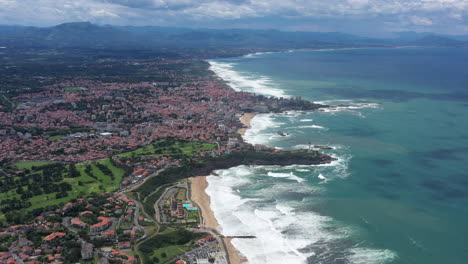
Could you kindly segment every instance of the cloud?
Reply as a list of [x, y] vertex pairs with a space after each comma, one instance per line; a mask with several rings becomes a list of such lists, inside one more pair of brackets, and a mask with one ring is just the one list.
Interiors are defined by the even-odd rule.
[[101, 10], [103, 9], [99, 10], [93, 10], [89, 13], [93, 16], [96, 17], [119, 17], [118, 15], [109, 11], [105, 10]]
[[[255, 9], [247, 5], [236, 5], [231, 3], [213, 2], [208, 2], [198, 6], [187, 9], [183, 11], [185, 15], [186, 14], [198, 19], [208, 18], [231, 19], [238, 19], [244, 17], [254, 17], [258, 15]], [[209, 10], [209, 12], [206, 11]]]
[[369, 2], [369, 0], [347, 0], [348, 3], [352, 6], [357, 7], [361, 7], [367, 5]]
[[246, 24], [252, 24], [254, 20], [263, 24], [269, 21], [272, 26], [284, 29], [293, 28], [320, 28], [333, 31], [342, 31], [352, 26], [368, 28], [372, 26], [378, 31], [391, 24], [393, 28], [401, 28], [418, 26], [450, 31], [455, 23], [460, 30], [466, 28], [464, 18], [468, 13], [468, 0], [310, 0], [76, 0], [72, 1], [64, 0], [0, 0], [0, 23], [5, 24], [49, 25], [65, 22], [80, 21], [126, 25], [200, 26], [211, 27]]
[[415, 25], [424, 26], [429, 26], [433, 24], [432, 20], [431, 20], [427, 18], [416, 16], [412, 16], [409, 18], [409, 22]]

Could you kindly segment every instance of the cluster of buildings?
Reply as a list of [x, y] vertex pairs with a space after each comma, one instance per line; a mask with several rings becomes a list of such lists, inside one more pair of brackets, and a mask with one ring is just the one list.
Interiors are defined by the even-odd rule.
[[[243, 92], [237, 92], [230, 88], [221, 80], [210, 75], [191, 77], [184, 77], [182, 65], [178, 69], [176, 60], [172, 71], [161, 72], [162, 76], [170, 80], [166, 82], [110, 83], [78, 77], [43, 87], [43, 91], [38, 93], [24, 94], [13, 99], [21, 104], [11, 112], [0, 112], [0, 159], [7, 158], [17, 160], [51, 160], [75, 162], [104, 158], [110, 155], [145, 145], [158, 139], [171, 137], [185, 140], [218, 143], [224, 145], [230, 137], [235, 137], [237, 129], [241, 127], [238, 116], [242, 111], [266, 112], [281, 110], [283, 106], [290, 109], [301, 105], [297, 99], [271, 98]], [[148, 71], [156, 65], [148, 63]]]
[[178, 264], [227, 264], [228, 262], [226, 254], [221, 248], [220, 241], [213, 236], [209, 235], [204, 238], [197, 240], [198, 247], [184, 253], [183, 255], [179, 256], [179, 260], [174, 263]]
[[[41, 92], [24, 94], [12, 99], [19, 104], [14, 110], [0, 113], [0, 161], [32, 160], [55, 161], [74, 163], [112, 157], [114, 161], [134, 170], [122, 183], [122, 187], [130, 188], [161, 169], [178, 166], [180, 161], [172, 157], [151, 156], [135, 158], [116, 155], [168, 138], [217, 144], [216, 149], [197, 154], [203, 156], [215, 156], [252, 147], [238, 139], [238, 129], [243, 127], [238, 118], [244, 112], [265, 112], [287, 110], [305, 110], [313, 106], [305, 104], [300, 98], [269, 98], [245, 92], [236, 92], [215, 76], [201, 74], [197, 76], [184, 74], [184, 68], [178, 64], [187, 65], [188, 61], [161, 61], [143, 64], [148, 72], [159, 68], [160, 64], [170, 65], [169, 70], [160, 72], [160, 78], [168, 81], [131, 83], [123, 82], [105, 82], [84, 77], [71, 77], [43, 87]], [[52, 211], [41, 213], [32, 224], [6, 227], [0, 233], [0, 263], [71, 263], [94, 259], [101, 263], [133, 263], [137, 261], [130, 253], [134, 244], [141, 238], [146, 236], [145, 231], [138, 223], [145, 219], [139, 215], [138, 205], [126, 196], [116, 193], [107, 193], [85, 199], [78, 199]], [[177, 192], [164, 194], [163, 200], [158, 201], [159, 212], [163, 222], [189, 222], [186, 218], [196, 208], [185, 202], [185, 198], [177, 198]], [[198, 242], [201, 246], [184, 254], [184, 263], [228, 263], [216, 239], [209, 237]], [[79, 259], [70, 259], [72, 249], [79, 249]], [[257, 144], [256, 151], [272, 150]]]
[[[0, 253], [0, 263], [63, 263], [73, 261], [96, 259], [109, 261], [115, 263], [136, 263], [136, 259], [129, 253], [136, 242], [144, 233], [143, 228], [138, 224], [143, 218], [138, 215], [137, 205], [127, 197], [117, 193], [108, 193], [85, 199], [80, 199], [66, 204], [62, 207], [52, 211], [44, 212], [36, 218], [32, 224], [24, 225], [17, 225], [5, 227], [0, 233], [0, 248], [7, 249]], [[70, 259], [70, 254], [74, 247], [81, 252], [77, 259]]]
[[185, 223], [187, 224], [194, 223], [192, 224], [199, 223], [200, 219], [199, 218], [198, 207], [189, 200], [189, 197], [187, 197], [188, 186], [187, 182], [181, 182], [167, 188], [161, 196], [156, 203], [156, 220], [161, 223]]

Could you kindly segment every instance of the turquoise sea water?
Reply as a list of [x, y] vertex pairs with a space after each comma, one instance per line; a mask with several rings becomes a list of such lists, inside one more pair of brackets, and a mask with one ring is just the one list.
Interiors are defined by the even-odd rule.
[[[209, 177], [207, 192], [212, 200], [212, 207], [226, 235], [246, 234], [258, 236], [255, 240], [233, 240], [234, 245], [253, 263], [468, 263], [468, 50], [440, 48], [397, 48], [393, 49], [364, 49], [305, 51], [259, 54], [242, 57], [212, 61], [212, 69], [235, 89], [250, 91], [266, 95], [285, 96], [301, 96], [306, 99], [342, 106], [326, 112], [257, 115], [252, 122], [253, 128], [246, 133], [245, 140], [286, 149], [308, 148], [308, 144], [329, 145], [335, 149], [326, 151], [340, 160], [330, 166], [312, 167], [289, 166], [249, 167], [242, 166], [219, 172], [220, 176]], [[285, 131], [286, 137], [279, 136], [277, 130]]]

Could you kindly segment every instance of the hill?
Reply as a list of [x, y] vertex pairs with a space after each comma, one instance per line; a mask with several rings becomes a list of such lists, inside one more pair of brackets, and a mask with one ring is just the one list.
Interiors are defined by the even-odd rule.
[[361, 37], [352, 35], [334, 32], [325, 33], [303, 32], [286, 32], [275, 30], [257, 30], [235, 29], [218, 30], [210, 29], [192, 29], [157, 27], [120, 27], [105, 25], [104, 26], [92, 24], [88, 22], [80, 22], [76, 23], [67, 23], [45, 28], [16, 26], [0, 26], [0, 46], [30, 47], [47, 47], [51, 48], [70, 47], [92, 47], [163, 48], [254, 48], [282, 49], [287, 48], [307, 48], [350, 45], [355, 46], [385, 45], [386, 41]]

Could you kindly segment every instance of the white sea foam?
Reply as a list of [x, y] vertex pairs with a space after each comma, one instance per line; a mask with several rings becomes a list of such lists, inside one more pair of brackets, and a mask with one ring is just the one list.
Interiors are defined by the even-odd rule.
[[278, 116], [296, 117], [304, 114], [304, 112], [294, 111], [284, 111], [286, 112], [275, 114]]
[[284, 91], [277, 87], [268, 76], [256, 76], [252, 74], [244, 73], [233, 70], [235, 63], [225, 63], [221, 62], [209, 61], [210, 65], [210, 70], [216, 73], [219, 77], [228, 82], [228, 83], [234, 90], [238, 91], [242, 91], [253, 92], [259, 94], [268, 96], [285, 97]]
[[383, 264], [388, 262], [397, 258], [397, 254], [392, 251], [388, 250], [382, 250], [363, 248], [353, 248], [349, 250], [351, 254], [348, 257], [349, 262], [353, 264]]
[[[247, 169], [253, 175], [258, 168], [241, 166], [218, 172], [219, 176], [208, 177], [208, 184], [207, 192], [211, 199], [211, 207], [222, 228], [222, 233], [229, 236], [242, 235], [255, 235], [256, 239], [233, 239], [232, 243], [252, 264], [259, 263], [305, 263], [306, 259], [315, 253], [311, 250], [302, 250], [312, 243], [334, 239], [338, 238], [322, 230], [322, 225], [332, 219], [311, 212], [297, 211], [294, 205], [288, 204], [286, 200], [281, 200], [278, 196], [294, 192], [310, 193], [314, 191], [312, 187], [308, 187], [294, 181], [289, 184], [277, 184], [270, 188], [263, 188], [255, 192], [255, 198], [241, 198], [242, 192], [233, 191], [246, 186], [256, 184], [255, 178], [240, 177], [238, 173], [243, 174]], [[292, 176], [290, 175], [268, 172], [268, 175], [283, 176]], [[267, 202], [274, 197], [279, 200], [275, 203]], [[259, 169], [271, 168], [266, 166]]]
[[375, 109], [380, 107], [380, 105], [376, 103], [368, 103], [356, 102], [352, 100], [331, 100], [327, 101], [317, 101], [314, 103], [321, 104], [330, 105], [330, 107], [320, 109], [321, 112], [332, 113], [342, 112], [346, 112], [362, 116], [361, 112], [356, 110], [366, 109], [370, 108], [371, 109]]
[[355, 48], [349, 47], [351, 48], [333, 48], [319, 49], [312, 50], [315, 51], [321, 52], [336, 51], [342, 51], [349, 50], [366, 49], [370, 49], [369, 47], [361, 48]]
[[295, 128], [304, 129], [302, 128], [307, 128], [322, 129], [328, 129], [322, 126], [316, 125], [307, 125], [305, 126], [298, 126]]
[[[329, 228], [334, 219], [323, 216], [303, 206], [321, 201], [315, 197], [324, 195], [329, 187], [322, 183], [345, 178], [349, 176], [348, 164], [352, 157], [346, 147], [334, 146], [331, 154], [337, 159], [329, 164], [280, 166], [241, 166], [216, 172], [220, 175], [208, 177], [208, 186], [206, 190], [211, 199], [211, 207], [221, 227], [221, 232], [226, 236], [253, 235], [256, 239], [233, 239], [232, 243], [252, 264], [261, 263], [306, 263], [307, 258], [314, 258], [321, 252], [331, 250], [328, 246], [349, 237], [348, 227], [338, 227], [334, 223], [332, 232]], [[234, 72], [234, 64], [214, 62], [210, 62], [212, 70], [225, 80], [235, 89], [267, 95], [284, 96], [282, 91], [273, 85], [270, 79], [265, 77], [256, 78], [251, 74]], [[283, 114], [258, 114], [251, 121], [252, 128], [246, 131], [243, 139], [250, 144], [263, 144], [271, 146], [285, 138], [278, 135], [277, 130], [284, 130], [276, 119], [277, 115], [294, 119], [303, 113], [294, 111]], [[392, 251], [348, 246], [339, 252], [345, 252], [346, 263], [367, 263], [372, 264], [383, 263], [397, 257]], [[339, 105], [325, 110], [332, 113], [347, 112], [361, 114], [358, 110], [366, 108], [378, 108], [379, 104], [359, 103], [348, 100], [321, 102], [330, 105], [334, 103]], [[306, 124], [295, 128], [300, 129], [310, 128], [326, 130], [323, 126]], [[310, 147], [307, 145], [295, 145], [294, 149]], [[313, 119], [300, 119], [299, 122], [313, 122]]]
[[[315, 148], [314, 145], [314, 144], [309, 145], [307, 144], [299, 144], [294, 146], [293, 145], [292, 149], [297, 149], [295, 150], [304, 149], [309, 149], [309, 147], [313, 149], [314, 150], [320, 150], [319, 148]], [[331, 145], [325, 144], [325, 146], [331, 148], [333, 150], [338, 150], [342, 148], [341, 146], [337, 145]], [[322, 144], [318, 144], [316, 145], [320, 145]]]
[[[348, 232], [346, 228], [331, 233], [327, 228], [333, 219], [320, 215], [309, 210], [299, 209], [304, 205], [302, 201], [288, 200], [287, 196], [296, 193], [305, 195], [317, 192], [316, 187], [293, 181], [273, 184], [269, 182], [258, 183], [257, 176], [262, 171], [268, 175], [272, 175], [271, 171], [266, 172], [265, 170], [280, 170], [281, 166], [262, 166], [254, 167], [240, 166], [231, 169], [218, 171], [218, 176], [208, 177], [208, 185], [207, 192], [211, 199], [211, 207], [222, 228], [221, 233], [227, 236], [250, 235], [257, 237], [253, 239], [233, 239], [232, 243], [248, 260], [252, 264], [267, 263], [278, 264], [289, 263], [293, 264], [306, 263], [308, 258], [316, 256], [316, 250], [327, 250], [327, 243], [334, 243], [347, 236]], [[391, 251], [360, 248], [348, 248], [347, 258], [350, 263], [382, 263], [377, 261], [395, 257]], [[273, 172], [275, 176], [286, 176], [277, 172]], [[252, 191], [245, 190], [252, 187]]]
[[298, 182], [302, 182], [305, 180], [295, 175], [291, 172], [289, 173], [282, 173], [268, 172], [268, 176], [280, 178], [286, 178], [297, 181]]
[[295, 149], [309, 149], [309, 145], [303, 144], [299, 144], [297, 145], [296, 145], [292, 148]]
[[266, 133], [265, 130], [272, 128], [279, 128], [282, 123], [276, 122], [271, 114], [257, 114], [251, 121], [251, 128], [247, 130], [243, 137], [246, 142], [253, 144], [265, 144], [269, 143], [273, 139], [282, 137], [276, 132], [272, 132]]
[[324, 184], [328, 182], [330, 180], [324, 176], [320, 173], [318, 176], [318, 178], [322, 180], [320, 183], [320, 184]]
[[254, 52], [256, 53], [252, 53], [242, 56], [245, 58], [251, 58], [256, 57], [262, 55], [271, 54], [275, 52]]

